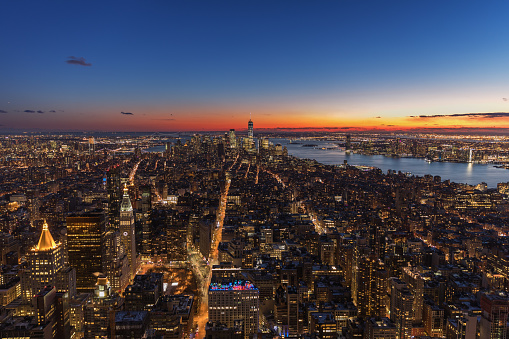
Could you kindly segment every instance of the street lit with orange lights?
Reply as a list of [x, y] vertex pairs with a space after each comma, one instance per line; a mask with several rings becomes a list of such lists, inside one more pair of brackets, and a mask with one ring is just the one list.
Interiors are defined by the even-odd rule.
[[218, 212], [216, 218], [216, 226], [213, 232], [210, 253], [208, 260], [204, 261], [199, 252], [195, 250], [193, 246], [188, 242], [187, 248], [188, 250], [188, 258], [198, 285], [199, 299], [199, 305], [195, 321], [197, 325], [197, 329], [196, 338], [203, 338], [205, 335], [205, 326], [208, 320], [208, 288], [210, 284], [212, 273], [212, 265], [217, 264], [218, 256], [218, 246], [222, 238], [222, 230], [225, 216], [228, 194], [231, 181], [229, 172], [226, 172], [225, 177], [225, 185], [221, 194]]

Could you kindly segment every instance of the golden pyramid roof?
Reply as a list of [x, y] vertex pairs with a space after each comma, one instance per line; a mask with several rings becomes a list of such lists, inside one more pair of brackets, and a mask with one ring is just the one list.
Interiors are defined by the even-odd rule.
[[45, 219], [43, 226], [42, 232], [37, 247], [36, 245], [36, 250], [43, 251], [55, 248], [57, 246], [48, 228], [48, 225]]

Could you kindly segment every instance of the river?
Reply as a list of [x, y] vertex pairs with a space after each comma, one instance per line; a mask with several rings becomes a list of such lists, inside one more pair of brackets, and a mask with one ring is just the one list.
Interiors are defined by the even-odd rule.
[[[496, 188], [498, 182], [509, 182], [509, 170], [497, 168], [490, 164], [454, 163], [456, 162], [435, 162], [429, 163], [420, 158], [399, 158], [387, 157], [380, 155], [364, 155], [352, 153], [348, 154], [343, 150], [335, 149], [321, 149], [322, 147], [329, 148], [337, 146], [337, 144], [331, 141], [325, 141], [311, 140], [297, 141], [302, 144], [291, 143], [286, 139], [269, 139], [274, 144], [278, 143], [287, 147], [289, 155], [301, 158], [313, 159], [324, 164], [343, 164], [345, 159], [351, 165], [358, 165], [378, 167], [386, 174], [389, 169], [398, 171], [407, 172], [421, 176], [428, 174], [435, 176], [440, 176], [442, 180], [450, 180], [454, 182], [463, 183], [474, 185], [483, 182], [487, 183], [489, 188]], [[317, 145], [317, 147], [301, 147], [305, 144], [310, 144]]]

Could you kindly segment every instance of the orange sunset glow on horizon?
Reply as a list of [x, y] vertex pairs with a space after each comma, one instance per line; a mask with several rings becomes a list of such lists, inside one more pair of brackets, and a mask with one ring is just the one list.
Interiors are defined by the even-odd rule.
[[[352, 114], [339, 113], [339, 114], [308, 113], [301, 111], [285, 111], [277, 113], [268, 110], [251, 112], [256, 132], [289, 132], [318, 131], [341, 132], [368, 131], [415, 131], [431, 129], [471, 130], [480, 129], [494, 129], [502, 131], [509, 128], [509, 113], [502, 112], [458, 113], [439, 115], [420, 115], [397, 117], [386, 117], [382, 115]], [[150, 113], [140, 113], [124, 112], [120, 114], [115, 112], [79, 114], [71, 117], [61, 114], [56, 114], [52, 118], [50, 114], [34, 116], [30, 124], [24, 123], [25, 128], [39, 130], [68, 130], [71, 123], [77, 123], [78, 127], [70, 130], [97, 131], [131, 131], [135, 132], [152, 131], [166, 131], [170, 132], [183, 131], [226, 131], [232, 129], [243, 131], [247, 129], [247, 122], [250, 117], [250, 112], [240, 114], [232, 110], [207, 110], [199, 112], [183, 110], [168, 114], [160, 110]]]

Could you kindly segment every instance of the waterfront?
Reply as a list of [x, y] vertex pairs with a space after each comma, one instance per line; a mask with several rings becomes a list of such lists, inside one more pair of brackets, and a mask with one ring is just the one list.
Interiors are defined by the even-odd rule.
[[[296, 157], [303, 158], [313, 159], [321, 163], [333, 165], [338, 164], [343, 164], [345, 159], [351, 165], [358, 165], [378, 167], [386, 174], [389, 169], [398, 171], [407, 172], [421, 176], [428, 174], [435, 176], [439, 176], [444, 180], [448, 179], [454, 182], [463, 183], [474, 185], [483, 182], [487, 183], [489, 188], [496, 188], [498, 182], [509, 182], [509, 170], [497, 168], [490, 164], [480, 164], [445, 162], [435, 162], [429, 163], [420, 158], [399, 158], [387, 157], [380, 155], [364, 155], [352, 153], [348, 154], [343, 150], [336, 147], [337, 143], [330, 141], [311, 140], [305, 141], [299, 141], [299, 144], [292, 143], [287, 139], [270, 139], [274, 144], [278, 143], [288, 148], [288, 154]], [[318, 145], [315, 147], [301, 147], [305, 144], [309, 144]]]
[[[280, 144], [287, 147], [289, 155], [304, 159], [312, 159], [324, 164], [331, 165], [343, 164], [345, 160], [351, 165], [357, 165], [375, 167], [380, 168], [385, 174], [389, 169], [397, 171], [408, 172], [414, 175], [422, 176], [428, 174], [435, 176], [440, 176], [442, 180], [450, 180], [454, 182], [474, 185], [484, 182], [491, 188], [496, 188], [498, 182], [509, 182], [509, 170], [494, 167], [493, 164], [481, 164], [446, 162], [434, 162], [428, 163], [424, 159], [407, 157], [403, 158], [388, 157], [380, 155], [364, 155], [353, 153], [348, 154], [342, 149], [337, 147], [337, 142], [332, 141], [312, 140], [300, 141], [297, 143], [291, 143], [289, 139], [275, 138], [269, 140], [274, 144]], [[163, 146], [156, 146], [144, 150], [151, 152], [162, 152], [166, 148]], [[306, 144], [311, 145], [317, 145], [314, 147], [302, 147]]]

